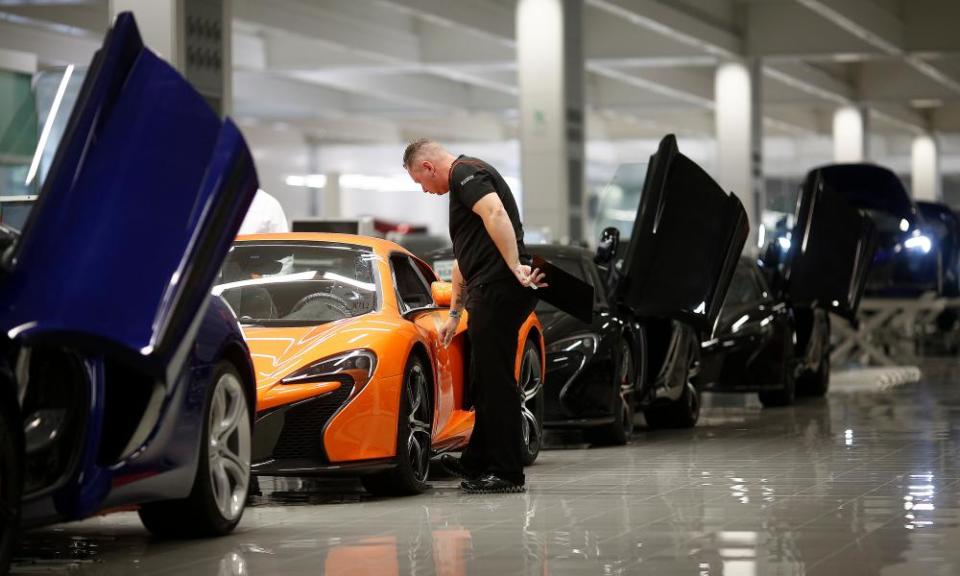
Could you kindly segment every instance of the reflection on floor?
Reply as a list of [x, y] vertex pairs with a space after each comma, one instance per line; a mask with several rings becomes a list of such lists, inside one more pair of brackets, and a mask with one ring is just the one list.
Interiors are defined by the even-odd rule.
[[548, 450], [528, 472], [529, 491], [523, 495], [469, 496], [461, 494], [452, 479], [437, 480], [432, 491], [418, 498], [371, 499], [354, 483], [327, 484], [266, 479], [264, 493], [247, 512], [236, 534], [214, 541], [160, 542], [149, 539], [133, 514], [119, 514], [27, 534], [15, 573], [100, 575], [205, 574], [240, 575], [279, 574], [437, 574], [452, 575], [669, 574], [749, 576], [771, 574], [959, 574], [960, 566], [960, 361], [923, 363], [923, 380], [885, 391], [837, 394], [784, 409], [763, 410], [753, 396], [711, 396], [701, 425], [690, 431], [640, 432], [627, 448], [588, 448], [570, 437], [559, 438], [564, 449]]

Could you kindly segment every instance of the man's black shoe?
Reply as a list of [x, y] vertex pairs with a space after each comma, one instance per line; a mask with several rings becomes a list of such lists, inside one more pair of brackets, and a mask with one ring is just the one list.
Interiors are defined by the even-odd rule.
[[438, 461], [442, 469], [451, 475], [465, 479], [470, 479], [471, 477], [466, 471], [461, 461], [461, 459], [450, 454], [443, 454], [439, 457]]
[[500, 478], [493, 474], [488, 474], [476, 479], [468, 480], [463, 481], [460, 486], [464, 492], [474, 494], [521, 493], [525, 491], [524, 485], [519, 485]]

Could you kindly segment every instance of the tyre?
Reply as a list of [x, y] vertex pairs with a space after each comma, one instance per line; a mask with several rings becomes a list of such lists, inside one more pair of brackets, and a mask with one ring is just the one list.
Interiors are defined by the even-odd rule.
[[19, 405], [14, 392], [13, 383], [0, 374], [0, 575], [6, 575], [17, 544], [20, 524], [20, 511], [23, 482], [24, 450], [22, 426], [19, 414]]
[[794, 359], [792, 342], [790, 338], [785, 338], [785, 349], [783, 367], [780, 378], [782, 383], [782, 387], [758, 392], [758, 397], [761, 403], [765, 407], [779, 407], [788, 406], [794, 403], [796, 395], [795, 361]]
[[529, 466], [535, 462], [541, 450], [543, 439], [544, 394], [540, 350], [533, 341], [528, 339], [524, 345], [518, 382], [520, 390], [521, 401], [523, 456], [523, 466]]
[[634, 427], [634, 394], [636, 387], [636, 371], [632, 350], [627, 340], [621, 339], [619, 345], [619, 364], [616, 376], [616, 393], [614, 409], [614, 423], [595, 428], [586, 430], [587, 439], [592, 443], [603, 445], [624, 445], [632, 435]]
[[203, 433], [196, 476], [190, 495], [186, 499], [145, 504], [139, 512], [142, 523], [154, 535], [162, 537], [203, 537], [223, 535], [232, 531], [242, 517], [249, 487], [250, 472], [252, 424], [249, 400], [238, 372], [230, 362], [222, 361], [217, 368], [213, 379], [214, 385], [209, 388], [203, 419]]
[[431, 399], [432, 382], [422, 360], [413, 354], [408, 361], [405, 370], [398, 414], [396, 467], [383, 472], [361, 477], [361, 481], [366, 491], [379, 496], [397, 496], [419, 494], [426, 490], [431, 452], [433, 413]]
[[825, 353], [821, 359], [817, 371], [804, 373], [797, 381], [797, 395], [813, 397], [824, 397], [827, 393], [829, 389], [830, 373], [830, 362], [829, 355]]
[[648, 408], [643, 412], [649, 427], [654, 429], [669, 428], [690, 428], [695, 426], [699, 419], [701, 406], [700, 393], [689, 380], [684, 386], [683, 391], [678, 400], [668, 405], [654, 406]]

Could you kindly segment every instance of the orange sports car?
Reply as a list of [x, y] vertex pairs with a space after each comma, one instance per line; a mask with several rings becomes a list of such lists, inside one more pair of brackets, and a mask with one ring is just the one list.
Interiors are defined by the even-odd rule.
[[[343, 474], [359, 476], [367, 490], [377, 494], [417, 493], [425, 488], [431, 456], [442, 451], [462, 449], [469, 439], [475, 421], [471, 403], [470, 352], [466, 314], [452, 343], [443, 348], [437, 333], [447, 317], [451, 286], [438, 281], [433, 269], [397, 244], [380, 239], [341, 234], [295, 233], [239, 236], [223, 265], [214, 293], [222, 295], [239, 319], [252, 356], [257, 379], [257, 400], [252, 471], [261, 475], [308, 475]], [[520, 329], [516, 360], [527, 463], [532, 463], [539, 453], [542, 435], [544, 354], [541, 325], [533, 313]]]

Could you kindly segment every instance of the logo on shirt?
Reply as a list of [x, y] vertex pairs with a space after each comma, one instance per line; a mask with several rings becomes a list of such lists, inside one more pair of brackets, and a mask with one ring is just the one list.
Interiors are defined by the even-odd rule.
[[467, 183], [473, 179], [474, 179], [475, 175], [476, 174], [471, 174], [462, 180], [460, 183], [461, 187]]

